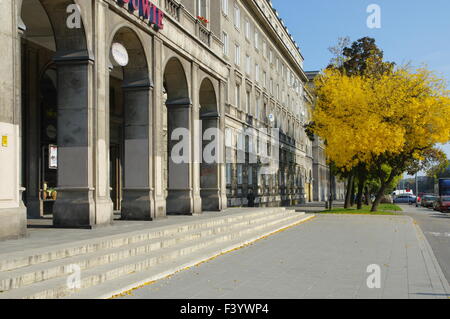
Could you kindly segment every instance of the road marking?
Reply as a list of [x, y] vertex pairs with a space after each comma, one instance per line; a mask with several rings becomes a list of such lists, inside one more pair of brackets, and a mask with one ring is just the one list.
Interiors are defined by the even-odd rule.
[[436, 237], [449, 237], [450, 239], [450, 233], [448, 232], [443, 233], [437, 232], [426, 232], [426, 234], [429, 234]]

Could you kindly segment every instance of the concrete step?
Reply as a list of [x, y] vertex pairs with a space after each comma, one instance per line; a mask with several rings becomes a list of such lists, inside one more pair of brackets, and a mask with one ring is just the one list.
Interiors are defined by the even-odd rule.
[[88, 288], [79, 290], [62, 298], [65, 299], [107, 299], [149, 284], [172, 275], [178, 272], [192, 267], [215, 258], [223, 254], [245, 246], [279, 231], [302, 223], [315, 217], [311, 214], [300, 216], [296, 219], [264, 229], [265, 232], [257, 231], [245, 237], [241, 237], [228, 241], [226, 245], [222, 243], [209, 246], [194, 254], [179, 257], [175, 260], [171, 260], [165, 263], [153, 266], [145, 271], [135, 273], [131, 273], [112, 280], [106, 281], [98, 285]]
[[[294, 213], [286, 213], [281, 216], [256, 223], [251, 223], [237, 228], [227, 232], [215, 234], [194, 240], [186, 241], [180, 244], [141, 255], [133, 256], [116, 262], [100, 265], [81, 272], [81, 284], [82, 288], [81, 292], [92, 287], [135, 273], [151, 270], [153, 274], [155, 269], [160, 269], [160, 265], [174, 262], [176, 265], [185, 265], [177, 261], [186, 259], [197, 261], [199, 256], [203, 256], [202, 250], [208, 252], [208, 248], [215, 247], [215, 251], [219, 251], [218, 248], [230, 247], [230, 242], [246, 243], [248, 241], [296, 223], [310, 217], [302, 214]], [[6, 292], [0, 294], [0, 298], [59, 298], [69, 296], [74, 292], [67, 287], [67, 276], [65, 276], [39, 282]], [[166, 265], [166, 269], [173, 269], [173, 266], [170, 267]], [[116, 290], [122, 287], [116, 286]]]
[[135, 243], [163, 237], [189, 230], [206, 228], [216, 225], [221, 225], [239, 220], [255, 218], [257, 216], [271, 214], [278, 212], [285, 211], [285, 208], [271, 208], [273, 209], [254, 210], [245, 214], [234, 214], [228, 215], [226, 214], [237, 210], [231, 209], [225, 211], [223, 216], [197, 221], [188, 222], [181, 225], [174, 225], [150, 229], [146, 231], [140, 231], [104, 237], [93, 240], [81, 240], [70, 244], [54, 245], [39, 249], [25, 250], [11, 254], [0, 254], [0, 272], [7, 271], [38, 264], [88, 253], [127, 245]]
[[164, 248], [170, 247], [191, 240], [195, 240], [207, 237], [212, 235], [231, 231], [236, 228], [259, 223], [279, 218], [288, 212], [282, 210], [269, 214], [261, 214], [252, 218], [240, 219], [224, 224], [186, 231], [146, 241], [139, 241], [129, 245], [116, 247], [111, 249], [95, 251], [81, 255], [63, 258], [46, 263], [42, 263], [29, 267], [23, 267], [13, 270], [5, 272], [0, 272], [0, 291], [6, 291], [15, 289], [41, 281], [47, 280], [61, 276], [67, 276], [70, 272], [70, 266], [75, 264], [79, 266], [81, 270], [85, 270], [97, 266], [122, 260], [131, 257], [149, 253]]

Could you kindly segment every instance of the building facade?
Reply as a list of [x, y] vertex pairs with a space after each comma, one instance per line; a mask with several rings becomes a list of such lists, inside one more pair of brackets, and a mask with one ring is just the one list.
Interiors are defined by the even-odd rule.
[[[120, 211], [124, 220], [154, 220], [170, 214], [199, 214], [206, 211], [218, 211], [230, 206], [246, 206], [250, 188], [259, 206], [290, 205], [313, 199], [312, 145], [301, 128], [308, 119], [306, 77], [302, 69], [303, 59], [291, 36], [268, 1], [210, 0], [0, 0], [1, 75], [0, 84], [0, 177], [0, 239], [15, 238], [25, 235], [27, 219], [52, 214], [54, 226], [91, 228], [111, 224], [114, 211]], [[262, 175], [261, 168], [275, 157], [277, 171]], [[213, 144], [216, 161], [205, 162], [202, 156]], [[260, 152], [261, 140], [267, 141], [267, 153]], [[254, 129], [255, 135], [241, 134], [249, 128]], [[211, 136], [209, 129], [224, 133]]]
[[[256, 198], [255, 205], [262, 206], [292, 205], [312, 200], [312, 144], [306, 137], [303, 127], [309, 116], [306, 100], [308, 94], [304, 88], [307, 78], [303, 70], [303, 57], [289, 32], [268, 0], [244, 1], [222, 0], [222, 28], [223, 56], [228, 65], [229, 71], [225, 101], [226, 151], [227, 156], [226, 177], [228, 206], [246, 206], [248, 194], [253, 193]], [[277, 168], [275, 174], [264, 174], [263, 153], [274, 155], [270, 152], [276, 153], [277, 163], [272, 163]], [[240, 152], [245, 161], [238, 161]], [[254, 132], [249, 139], [246, 132]], [[275, 150], [270, 141], [278, 146]], [[256, 154], [252, 161], [252, 154]]]

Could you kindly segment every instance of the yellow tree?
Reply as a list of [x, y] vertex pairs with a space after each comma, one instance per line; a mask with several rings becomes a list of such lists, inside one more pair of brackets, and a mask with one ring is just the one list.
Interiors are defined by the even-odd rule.
[[317, 102], [313, 115], [313, 131], [327, 142], [327, 158], [338, 166], [350, 171], [359, 165], [364, 165], [368, 170], [380, 172], [380, 186], [372, 210], [376, 210], [387, 186], [397, 176], [407, 170], [413, 161], [424, 157], [426, 152], [437, 143], [445, 143], [450, 140], [450, 127], [448, 123], [450, 116], [450, 96], [444, 81], [425, 69], [418, 69], [414, 73], [405, 68], [399, 68], [391, 72], [376, 74], [368, 72], [364, 75], [356, 75], [348, 76], [344, 73], [330, 68], [315, 80]]

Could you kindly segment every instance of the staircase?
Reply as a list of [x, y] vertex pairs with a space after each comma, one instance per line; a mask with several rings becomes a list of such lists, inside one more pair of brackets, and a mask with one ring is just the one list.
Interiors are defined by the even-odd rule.
[[[227, 209], [223, 215], [215, 217], [117, 235], [75, 242], [64, 245], [57, 245], [10, 254], [0, 254], [0, 299], [43, 298], [108, 298], [139, 286], [165, 277], [231, 250], [238, 248], [270, 234], [310, 219], [315, 216], [283, 208], [259, 208], [257, 209]], [[76, 287], [68, 284], [68, 278], [78, 278]], [[78, 277], [73, 273], [80, 269]]]

